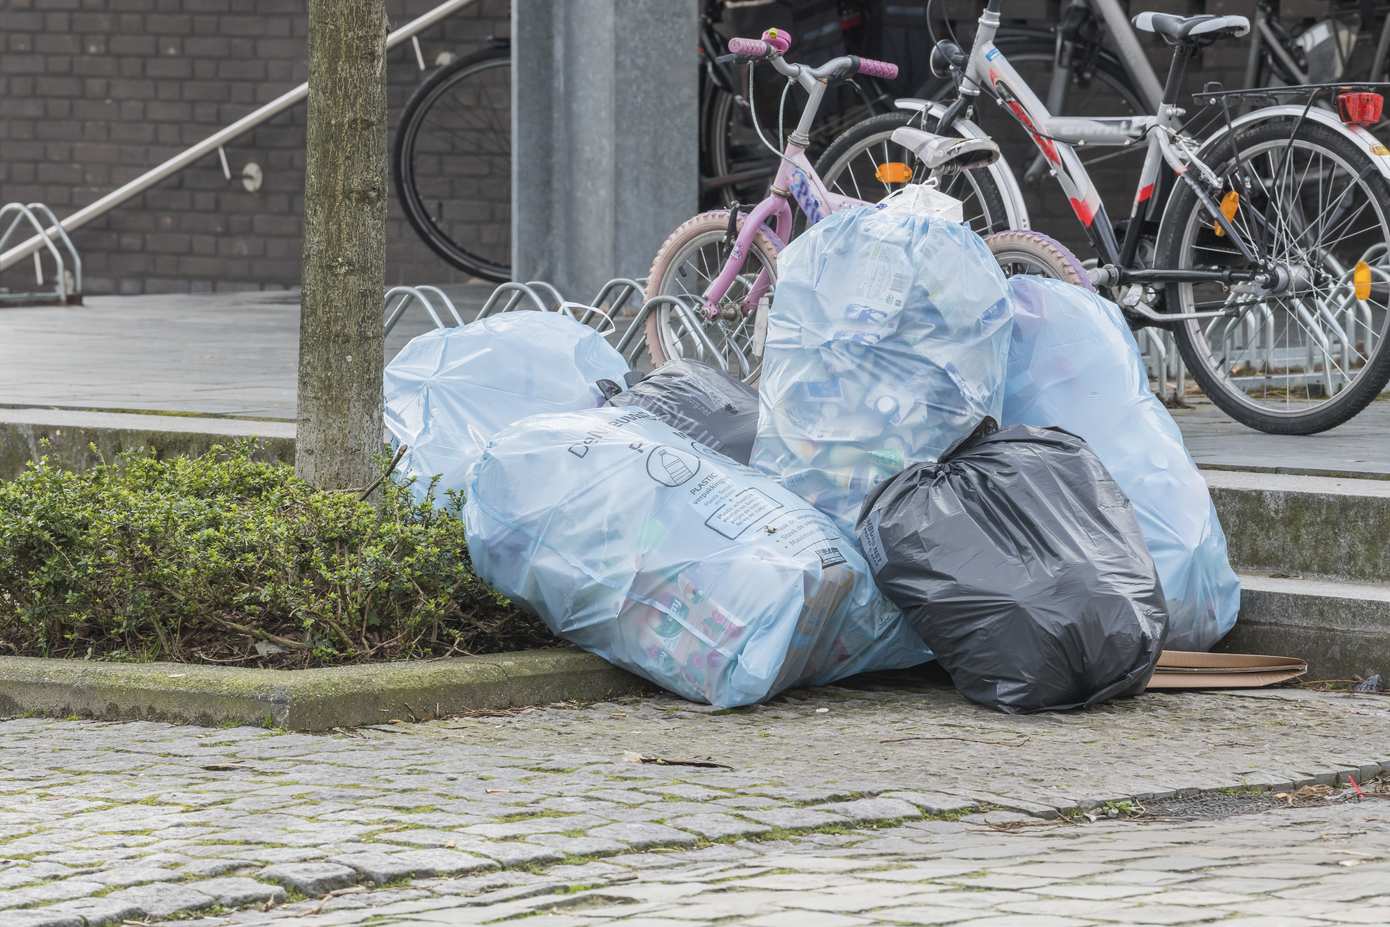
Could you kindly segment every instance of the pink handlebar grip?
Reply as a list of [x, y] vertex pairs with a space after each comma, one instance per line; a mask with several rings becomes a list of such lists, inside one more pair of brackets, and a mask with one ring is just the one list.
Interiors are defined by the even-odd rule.
[[731, 53], [741, 57], [759, 59], [768, 57], [772, 51], [772, 47], [766, 42], [759, 40], [735, 37], [728, 40], [728, 48]]
[[859, 58], [857, 64], [857, 70], [859, 74], [886, 80], [894, 80], [898, 77], [899, 69], [897, 65], [888, 62], [867, 58]]

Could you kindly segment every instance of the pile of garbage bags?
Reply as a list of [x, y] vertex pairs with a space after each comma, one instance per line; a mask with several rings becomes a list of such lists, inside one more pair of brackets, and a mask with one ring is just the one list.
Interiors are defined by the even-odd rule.
[[557, 635], [689, 699], [728, 707], [764, 701], [791, 686], [824, 684], [862, 672], [913, 667], [936, 657], [966, 698], [1010, 713], [1083, 707], [1144, 690], [1163, 646], [1209, 649], [1234, 623], [1240, 593], [1211, 500], [1170, 416], [1149, 391], [1136, 346], [1115, 306], [1080, 287], [1029, 277], [1005, 278], [983, 242], [966, 227], [945, 219], [868, 207], [838, 213], [813, 226], [784, 250], [769, 315], [761, 381], [755, 390], [714, 367], [680, 358], [648, 373], [635, 372], [597, 333], [556, 312], [520, 311], [422, 335], [387, 366], [385, 398], [390, 432], [406, 449], [402, 473], [425, 499], [461, 492], [471, 560], [479, 576], [540, 617]]

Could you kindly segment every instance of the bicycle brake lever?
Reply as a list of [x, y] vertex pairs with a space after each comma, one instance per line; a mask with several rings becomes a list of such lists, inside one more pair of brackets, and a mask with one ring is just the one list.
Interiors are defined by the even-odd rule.
[[716, 57], [716, 63], [722, 65], [726, 65], [735, 63], [740, 60], [739, 55], [728, 53]]

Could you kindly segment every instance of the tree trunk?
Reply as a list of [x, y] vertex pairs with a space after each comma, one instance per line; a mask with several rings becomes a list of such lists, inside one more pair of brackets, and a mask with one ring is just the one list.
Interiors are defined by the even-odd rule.
[[309, 0], [309, 83], [305, 181], [302, 300], [299, 351], [296, 471], [311, 484], [324, 489], [363, 487], [372, 482], [383, 443], [382, 399], [387, 127], [385, 68], [386, 13], [384, 0]]

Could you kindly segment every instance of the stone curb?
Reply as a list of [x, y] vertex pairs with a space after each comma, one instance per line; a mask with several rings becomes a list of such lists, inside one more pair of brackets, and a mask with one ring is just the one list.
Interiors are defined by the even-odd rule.
[[425, 720], [481, 710], [529, 706], [569, 700], [599, 701], [644, 690], [647, 683], [589, 653], [558, 648], [439, 660], [297, 670], [269, 670], [167, 663], [128, 664], [22, 657], [0, 657], [0, 715], [75, 716], [105, 720], [152, 720], [209, 726], [234, 725], [270, 726], [305, 732], [383, 723], [394, 720]]

